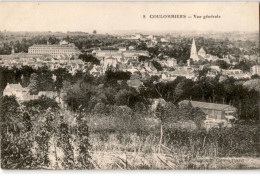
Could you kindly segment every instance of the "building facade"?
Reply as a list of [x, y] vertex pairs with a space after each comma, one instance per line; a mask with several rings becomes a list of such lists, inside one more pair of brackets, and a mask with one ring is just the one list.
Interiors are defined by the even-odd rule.
[[251, 67], [251, 71], [252, 75], [256, 75], [255, 74], [260, 76], [260, 65], [255, 65]]
[[203, 102], [195, 101], [184, 100], [179, 103], [180, 105], [183, 104], [187, 105], [190, 104], [194, 107], [200, 108], [206, 115], [208, 119], [223, 120], [231, 120], [236, 119], [236, 114], [237, 110], [235, 107], [228, 105], [224, 104], [220, 104]]
[[51, 91], [41, 91], [36, 95], [32, 95], [29, 93], [29, 89], [28, 87], [26, 88], [22, 87], [22, 85], [20, 83], [16, 84], [10, 84], [8, 83], [3, 92], [3, 96], [15, 96], [17, 99], [17, 101], [22, 102], [38, 99], [41, 96], [45, 96], [49, 98], [54, 99], [59, 103], [56, 98], [58, 97], [58, 96], [57, 92]]
[[50, 44], [44, 45], [34, 45], [30, 47], [29, 46], [28, 53], [31, 54], [48, 54], [55, 58], [65, 55], [67, 55], [69, 57], [75, 57], [77, 58], [80, 52], [79, 51], [77, 47], [73, 44], [63, 44], [63, 43], [59, 45], [48, 45]]

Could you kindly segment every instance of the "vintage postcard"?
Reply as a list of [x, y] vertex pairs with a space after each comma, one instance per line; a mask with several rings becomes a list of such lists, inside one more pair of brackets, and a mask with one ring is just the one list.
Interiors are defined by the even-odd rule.
[[64, 169], [127, 170], [166, 170], [212, 169], [216, 170], [233, 169], [260, 169], [260, 64], [259, 31], [259, 2], [0, 2], [0, 91], [1, 169], [43, 169], [60, 170]]

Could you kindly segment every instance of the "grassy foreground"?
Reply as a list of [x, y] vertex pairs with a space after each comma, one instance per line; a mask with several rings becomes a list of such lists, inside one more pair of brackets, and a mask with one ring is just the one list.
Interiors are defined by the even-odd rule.
[[260, 128], [259, 124], [243, 125], [245, 124], [238, 124], [231, 128], [219, 128], [208, 131], [202, 128], [196, 128], [196, 124], [191, 121], [179, 122], [170, 122], [162, 126], [161, 122], [157, 119], [153, 117], [129, 116], [122, 114], [118, 114], [118, 116], [78, 113], [67, 111], [39, 111], [33, 114], [36, 110], [30, 110], [31, 117], [28, 120], [28, 114], [19, 109], [15, 115], [14, 119], [20, 122], [14, 122], [12, 118], [2, 125], [1, 134], [1, 167], [4, 169], [125, 169], [129, 170], [142, 169], [237, 169], [260, 169], [260, 150], [259, 146]]
[[118, 127], [117, 119], [109, 117], [98, 117], [99, 121], [95, 121], [97, 117], [93, 116], [89, 122], [90, 129], [91, 159], [94, 169], [125, 169], [129, 170], [142, 169], [174, 169], [178, 170], [197, 169], [260, 169], [260, 161], [259, 157], [260, 153], [259, 142], [259, 126], [247, 125], [237, 125], [229, 129], [214, 129], [208, 132], [204, 130], [184, 129], [174, 126], [165, 126], [162, 144], [159, 146], [160, 136], [159, 122], [155, 119], [149, 119], [141, 123], [143, 129], [133, 130], [130, 124], [125, 123], [125, 128]]

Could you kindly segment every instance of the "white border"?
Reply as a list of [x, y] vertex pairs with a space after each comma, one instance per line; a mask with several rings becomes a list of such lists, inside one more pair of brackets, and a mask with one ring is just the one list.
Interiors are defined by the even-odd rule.
[[[70, 177], [74, 175], [87, 177], [91, 176], [98, 177], [102, 176], [115, 177], [121, 176], [128, 177], [133, 176], [142, 177], [146, 176], [153, 177], [171, 177], [175, 176], [190, 177], [200, 177], [205, 176], [218, 177], [222, 177], [226, 176], [231, 177], [241, 177], [250, 174], [250, 177], [259, 177], [260, 173], [260, 169], [258, 170], [12, 170], [4, 170], [0, 169], [0, 176], [3, 177], [8, 176], [13, 177], [11, 176], [18, 177], [16, 176], [23, 177], [31, 177], [29, 176], [38, 177], [47, 176], [66, 177]], [[204, 2], [243, 2], [247, 1], [254, 2], [260, 2], [260, 0], [204, 0]], [[160, 1], [158, 0], [101, 0], [96, 0], [94, 1], [105, 2], [125, 1], [132, 2], [147, 2]], [[183, 2], [187, 1], [198, 2], [203, 2], [203, 0], [160, 0], [163, 2], [172, 2], [179, 1]], [[49, 2], [47, 1], [56, 2], [69, 2], [74, 0], [33, 0], [38, 2]], [[30, 2], [30, 0], [0, 0], [0, 2]], [[75, 2], [78, 1], [92, 2], [94, 0], [75, 0]]]

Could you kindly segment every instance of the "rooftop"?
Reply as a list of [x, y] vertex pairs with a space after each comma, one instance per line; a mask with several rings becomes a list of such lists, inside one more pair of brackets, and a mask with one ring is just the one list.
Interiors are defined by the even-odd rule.
[[55, 45], [45, 44], [35, 44], [32, 46], [28, 48], [34, 47], [49, 48], [55, 48], [53, 47], [62, 48], [68, 48], [75, 47], [75, 45], [73, 44], [61, 45], [53, 44]]
[[199, 53], [204, 52], [202, 53], [206, 53], [203, 47], [201, 47], [199, 51]]
[[21, 83], [17, 84], [7, 84], [10, 88], [18, 90], [23, 89], [23, 87], [19, 84]]
[[206, 102], [192, 101], [188, 100], [184, 100], [179, 103], [180, 104], [189, 104], [189, 101], [193, 107], [197, 107], [206, 109], [219, 110], [223, 110], [229, 107], [233, 107], [232, 106], [225, 104], [210, 103]]

